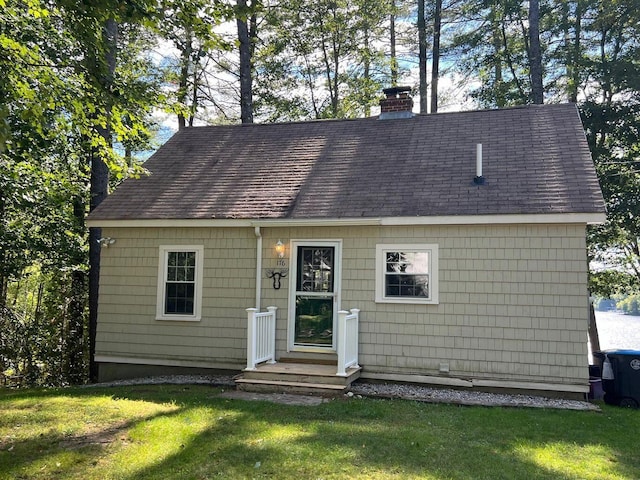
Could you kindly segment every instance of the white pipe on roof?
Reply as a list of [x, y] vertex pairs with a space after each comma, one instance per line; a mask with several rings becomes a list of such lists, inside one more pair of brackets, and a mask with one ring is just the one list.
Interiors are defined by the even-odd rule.
[[479, 178], [483, 176], [482, 170], [483, 164], [482, 166], [483, 158], [482, 149], [483, 147], [481, 143], [476, 144], [476, 177]]

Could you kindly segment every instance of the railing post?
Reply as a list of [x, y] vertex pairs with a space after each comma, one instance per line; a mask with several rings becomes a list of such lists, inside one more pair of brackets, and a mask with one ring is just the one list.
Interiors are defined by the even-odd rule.
[[255, 308], [247, 308], [246, 310], [248, 319], [247, 328], [247, 363], [246, 370], [255, 370], [255, 352], [256, 346], [255, 323], [255, 316], [257, 309]]
[[345, 361], [346, 363], [346, 318], [349, 312], [342, 310], [338, 312], [338, 327], [337, 350], [338, 360], [337, 371], [336, 375], [341, 376], [346, 376]]
[[272, 320], [272, 327], [270, 333], [270, 338], [269, 342], [271, 359], [267, 362], [271, 364], [276, 364], [275, 357], [275, 348], [276, 326], [276, 315], [277, 307], [273, 306], [269, 306], [267, 309], [271, 316]]
[[358, 363], [359, 355], [359, 315], [360, 309], [352, 308], [350, 310], [351, 314], [355, 316], [355, 323], [356, 325], [355, 330], [356, 336], [355, 341], [353, 346], [354, 348], [354, 354], [356, 362], [354, 366], [355, 368], [359, 368], [359, 361]]

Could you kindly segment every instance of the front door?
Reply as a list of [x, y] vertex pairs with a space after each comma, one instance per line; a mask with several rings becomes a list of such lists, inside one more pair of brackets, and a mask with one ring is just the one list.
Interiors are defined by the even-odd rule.
[[340, 249], [339, 242], [322, 242], [309, 243], [292, 242], [293, 257], [292, 294], [290, 310], [292, 321], [290, 325], [290, 347], [294, 350], [335, 350], [334, 335], [338, 301], [339, 283], [338, 265]]

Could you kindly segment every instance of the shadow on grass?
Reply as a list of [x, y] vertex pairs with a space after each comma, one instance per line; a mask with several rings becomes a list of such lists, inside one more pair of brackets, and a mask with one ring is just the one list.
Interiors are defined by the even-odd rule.
[[[12, 434], [0, 439], [0, 479], [11, 479], [32, 478], [32, 474], [26, 473], [29, 467], [63, 454], [68, 457], [74, 457], [69, 461], [81, 464], [84, 459], [100, 456], [103, 450], [119, 439], [123, 440], [129, 430], [136, 425], [164, 416], [166, 412], [159, 412], [130, 419], [117, 420], [113, 419], [108, 423], [88, 432], [65, 431], [65, 425], [60, 425], [54, 411], [47, 411], [47, 401], [67, 401], [71, 404], [83, 399], [94, 399], [98, 397], [122, 399], [114, 390], [75, 389], [32, 389], [0, 390], [0, 427], [11, 427], [7, 422], [8, 416], [20, 417], [19, 422], [12, 427], [19, 429], [34, 430], [33, 434], [26, 438], [17, 439]], [[92, 409], [84, 406], [77, 412], [78, 416], [90, 416]], [[56, 461], [51, 461], [47, 464], [55, 466], [49, 473], [62, 476], [64, 472], [55, 469]], [[46, 472], [42, 472], [41, 478], [48, 478]], [[143, 400], [143, 395], [137, 395], [139, 400]], [[41, 429], [37, 432], [38, 425], [42, 425]], [[91, 422], [92, 418], [86, 418], [87, 422]]]
[[[640, 427], [640, 412], [605, 407], [603, 413], [449, 406], [414, 402], [364, 399], [338, 400], [312, 407], [280, 405], [257, 401], [228, 400], [216, 397], [218, 390], [201, 387], [167, 386], [74, 391], [74, 396], [105, 395], [123, 399], [159, 403], [175, 402], [176, 410], [138, 419], [117, 427], [116, 436], [125, 432], [140, 440], [136, 448], [148, 449], [140, 424], [153, 429], [155, 419], [168, 421], [178, 429], [198, 416], [205, 427], [181, 440], [179, 446], [157, 460], [153, 459], [133, 471], [115, 473], [109, 478], [137, 479], [260, 478], [415, 478], [460, 480], [493, 479], [551, 479], [606, 478], [629, 479], [640, 478], [640, 460], [637, 456], [635, 433]], [[64, 448], [64, 438], [57, 438], [42, 447], [38, 439], [27, 440], [20, 448], [32, 449], [37, 456], [51, 455]], [[89, 456], [105, 455], [104, 445], [83, 447]], [[77, 473], [67, 472], [59, 478], [77, 478], [87, 466], [87, 460], [76, 465]], [[97, 473], [88, 468], [86, 478], [97, 478]], [[8, 466], [0, 460], [1, 472]], [[19, 466], [13, 465], [12, 472], [18, 472]]]
[[[635, 453], [633, 433], [640, 425], [638, 412], [606, 409], [605, 413], [466, 407], [435, 405], [404, 401], [338, 400], [316, 407], [295, 407], [266, 403], [211, 399], [212, 404], [222, 402], [226, 410], [236, 412], [232, 423], [215, 425], [202, 432], [177, 452], [160, 463], [149, 467], [130, 478], [204, 478], [219, 475], [231, 478], [311, 478], [334, 476], [449, 478], [463, 480], [487, 478], [523, 479], [638, 478], [640, 462]], [[629, 431], [619, 437], [616, 432], [622, 424]], [[630, 415], [634, 420], [635, 429], [628, 423]]]
[[[229, 430], [215, 428], [203, 433], [180, 452], [143, 472], [134, 478], [166, 478], [183, 479], [221, 475], [231, 478], [320, 478], [324, 477], [403, 478], [443, 478], [461, 480], [494, 479], [539, 479], [572, 480], [580, 478], [638, 478], [640, 464], [631, 445], [620, 445], [613, 439], [605, 439], [596, 432], [588, 438], [577, 438], [570, 430], [553, 428], [554, 420], [544, 420], [529, 424], [526, 420], [530, 415], [487, 408], [482, 420], [464, 421], [470, 412], [465, 408], [446, 406], [440, 408], [424, 404], [408, 407], [405, 402], [384, 402], [387, 408], [375, 409], [372, 415], [366, 414], [370, 400], [345, 404], [351, 412], [347, 419], [332, 420], [335, 406], [312, 409], [301, 415], [299, 410], [283, 407], [256, 415], [255, 405], [232, 406], [243, 413], [238, 427], [252, 432], [253, 441], [245, 436], [228, 441], [220, 448], [212, 448], [222, 436], [234, 436]], [[263, 415], [267, 415], [269, 428], [294, 426], [306, 433], [287, 440], [264, 441], [265, 431], [251, 426], [264, 421]], [[426, 410], [432, 421], [408, 423], [407, 410]], [[559, 445], [566, 450], [574, 450], [576, 457], [568, 466], [553, 450]], [[190, 461], [205, 445], [210, 447], [210, 461], [195, 464]], [[509, 412], [511, 428], [505, 429], [500, 417]], [[536, 451], [552, 449], [550, 456], [537, 458]], [[606, 456], [590, 460], [582, 452]], [[598, 423], [588, 418], [596, 430]], [[359, 415], [358, 408], [365, 410], [365, 415]], [[551, 412], [538, 412], [542, 417]]]

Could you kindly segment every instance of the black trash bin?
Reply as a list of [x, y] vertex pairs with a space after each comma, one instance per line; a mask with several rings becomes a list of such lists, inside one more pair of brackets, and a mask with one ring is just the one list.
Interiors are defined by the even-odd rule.
[[602, 363], [602, 385], [605, 393], [604, 397], [605, 403], [627, 407], [638, 408], [640, 405], [640, 350], [608, 350], [593, 353]]

